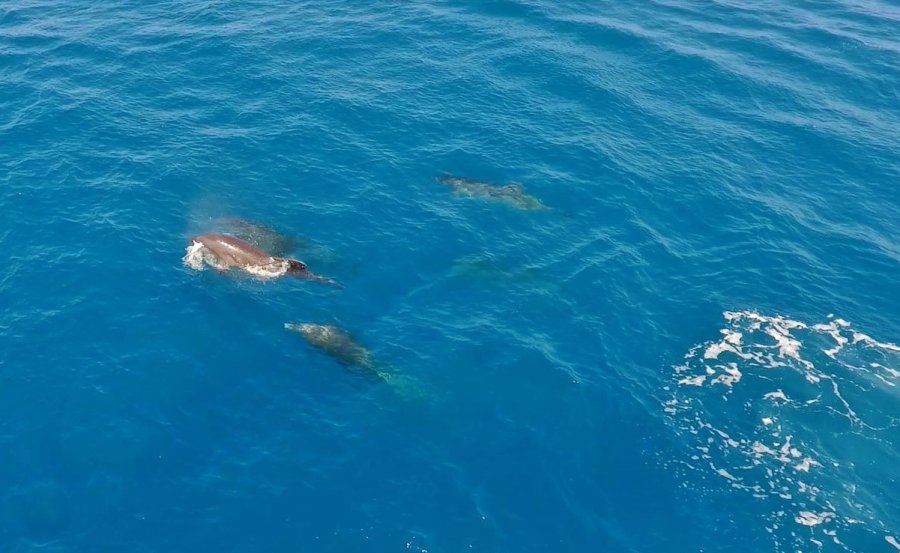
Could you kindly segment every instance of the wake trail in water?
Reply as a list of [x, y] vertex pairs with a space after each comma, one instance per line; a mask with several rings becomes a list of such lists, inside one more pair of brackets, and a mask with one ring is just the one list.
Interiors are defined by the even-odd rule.
[[668, 397], [663, 406], [671, 425], [690, 450], [686, 458], [667, 461], [722, 478], [730, 488], [750, 494], [767, 505], [766, 529], [780, 551], [807, 551], [810, 545], [822, 551], [889, 551], [897, 545], [900, 491], [894, 484], [900, 460], [900, 418], [896, 417], [900, 398], [900, 345], [880, 341], [854, 328], [848, 321], [830, 316], [827, 322], [814, 324], [747, 311], [724, 313], [725, 325], [720, 338], [692, 346], [672, 372], [673, 384], [665, 388]]

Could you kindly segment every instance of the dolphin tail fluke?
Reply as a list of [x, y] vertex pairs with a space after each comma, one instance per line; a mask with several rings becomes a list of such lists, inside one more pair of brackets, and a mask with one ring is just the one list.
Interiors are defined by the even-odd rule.
[[379, 368], [377, 372], [378, 377], [387, 384], [398, 397], [409, 402], [420, 403], [424, 403], [428, 401], [430, 396], [421, 382], [413, 377], [390, 370]]
[[293, 270], [288, 273], [298, 278], [332, 286], [339, 289], [343, 289], [345, 287], [337, 281], [331, 278], [316, 274], [306, 269], [305, 270], [305, 264], [303, 270]]
[[389, 377], [388, 383], [397, 396], [406, 401], [417, 403], [424, 403], [429, 400], [429, 395], [421, 382], [407, 375], [394, 374]]
[[344, 289], [343, 284], [331, 278], [313, 274], [309, 279], [319, 283], [328, 285], [338, 289]]

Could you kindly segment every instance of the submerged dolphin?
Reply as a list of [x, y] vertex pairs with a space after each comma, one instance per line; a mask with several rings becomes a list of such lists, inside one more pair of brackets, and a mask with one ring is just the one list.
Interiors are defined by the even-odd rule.
[[185, 265], [200, 271], [206, 264], [219, 270], [238, 269], [262, 278], [273, 278], [288, 275], [324, 283], [336, 285], [337, 283], [330, 279], [310, 272], [305, 264], [301, 261], [274, 256], [234, 236], [225, 234], [209, 233], [193, 237], [184, 257]]
[[519, 183], [511, 183], [504, 185], [496, 185], [477, 180], [449, 175], [443, 175], [437, 178], [438, 183], [451, 187], [457, 195], [497, 200], [522, 210], [549, 210], [541, 201], [527, 193]]
[[306, 323], [286, 323], [285, 328], [299, 333], [311, 344], [327, 353], [341, 364], [351, 367], [362, 369], [363, 372], [382, 379], [382, 375], [375, 369], [372, 358], [368, 350], [359, 343], [348, 333], [335, 326]]
[[332, 325], [325, 325], [309, 323], [285, 323], [284, 328], [299, 333], [312, 345], [328, 354], [342, 365], [357, 369], [368, 376], [389, 384], [399, 394], [409, 399], [416, 398], [423, 398], [424, 394], [420, 386], [415, 380], [391, 371], [375, 361], [368, 350], [346, 331]]

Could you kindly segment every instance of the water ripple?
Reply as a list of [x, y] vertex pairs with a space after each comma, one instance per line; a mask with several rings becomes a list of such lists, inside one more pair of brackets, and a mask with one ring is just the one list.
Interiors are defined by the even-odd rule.
[[[889, 498], [890, 447], [832, 430], [834, 421], [800, 409], [790, 421], [805, 450], [835, 461], [858, 446], [886, 464], [812, 475], [818, 492], [780, 515], [717, 471], [686, 470], [698, 444], [658, 408], [675, 393], [669, 369], [694, 344], [708, 343], [722, 313], [792, 313], [796, 320], [825, 320], [835, 312], [888, 343], [896, 343], [900, 208], [898, 8], [881, 0], [813, 2], [655, 0], [642, 4], [510, 0], [468, 5], [443, 1], [407, 4], [166, 1], [150, 5], [30, 0], [0, 8], [0, 235], [6, 262], [0, 269], [0, 446], [0, 539], [14, 550], [51, 547], [63, 550], [517, 550], [794, 550], [797, 543], [822, 550], [888, 551], [900, 532]], [[186, 240], [222, 217], [242, 217], [271, 226], [310, 246], [292, 253], [344, 282], [344, 292], [323, 291], [296, 281], [259, 282], [181, 268]], [[282, 327], [290, 319], [344, 326], [393, 369], [426, 385], [432, 401], [414, 406], [368, 384]], [[869, 421], [887, 420], [894, 395], [874, 391], [897, 367], [874, 347], [845, 351], [878, 366], [840, 376]], [[519, 182], [551, 210], [529, 213], [478, 198], [461, 198], [434, 180], [444, 172], [495, 183]], [[699, 394], [693, 415], [733, 414], [715, 424], [742, 429], [759, 426], [730, 403]], [[779, 483], [796, 477], [767, 456]], [[866, 507], [827, 506], [850, 496]], [[728, 444], [708, 455], [730, 461]]]

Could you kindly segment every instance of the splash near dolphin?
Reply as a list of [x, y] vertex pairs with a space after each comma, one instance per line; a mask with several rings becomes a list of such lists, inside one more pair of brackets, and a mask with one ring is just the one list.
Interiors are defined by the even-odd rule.
[[538, 199], [527, 193], [519, 183], [510, 183], [503, 185], [496, 185], [477, 180], [449, 175], [443, 175], [437, 178], [437, 182], [451, 188], [457, 195], [461, 196], [494, 200], [522, 210], [539, 211], [546, 211], [550, 209]]
[[351, 335], [347, 332], [335, 326], [309, 323], [285, 323], [284, 328], [299, 333], [313, 346], [328, 354], [340, 364], [355, 370], [364, 375], [390, 385], [398, 395], [407, 399], [422, 399], [426, 396], [419, 383], [407, 376], [399, 374], [374, 360], [370, 352]]
[[208, 266], [221, 271], [233, 269], [240, 270], [262, 279], [271, 279], [288, 275], [327, 284], [338, 285], [332, 279], [312, 273], [302, 261], [274, 256], [234, 236], [224, 234], [208, 233], [192, 237], [183, 260], [185, 265], [196, 270], [201, 270]]

